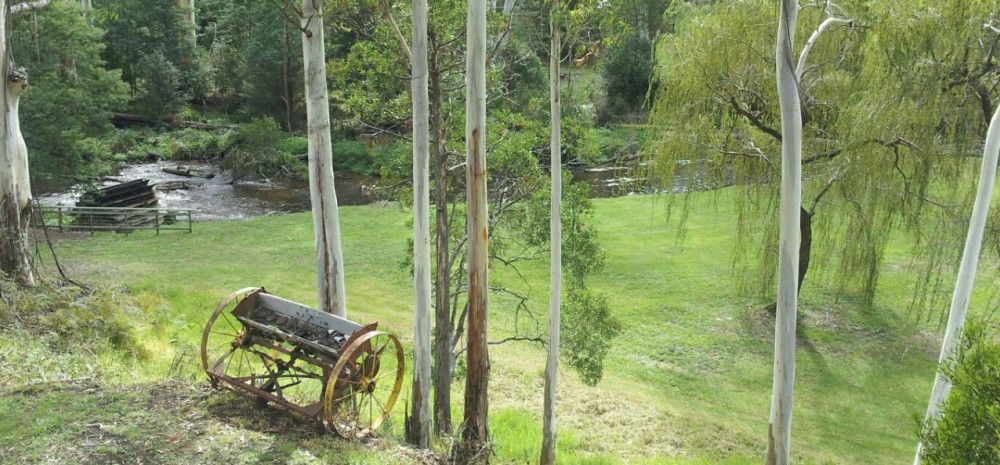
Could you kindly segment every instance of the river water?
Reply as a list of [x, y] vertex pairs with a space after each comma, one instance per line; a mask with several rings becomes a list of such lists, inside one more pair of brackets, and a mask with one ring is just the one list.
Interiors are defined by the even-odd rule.
[[[262, 181], [233, 183], [231, 177], [212, 164], [195, 162], [161, 161], [157, 162], [125, 165], [116, 175], [95, 183], [100, 187], [138, 179], [147, 179], [156, 185], [160, 208], [180, 208], [197, 210], [195, 220], [239, 220], [274, 214], [306, 211], [310, 209], [308, 182]], [[602, 168], [580, 168], [572, 170], [574, 179], [590, 183], [592, 197], [613, 197], [638, 193], [643, 184], [642, 180], [630, 177], [631, 169], [627, 167], [606, 167]], [[363, 205], [378, 201], [379, 179], [350, 173], [337, 172], [335, 186], [339, 205]], [[65, 191], [41, 194], [37, 197], [43, 205], [73, 206], [87, 186], [79, 184]], [[180, 176], [164, 172], [163, 168], [173, 168], [182, 166], [216, 174], [211, 179]], [[690, 180], [677, 180], [671, 192], [685, 191]]]

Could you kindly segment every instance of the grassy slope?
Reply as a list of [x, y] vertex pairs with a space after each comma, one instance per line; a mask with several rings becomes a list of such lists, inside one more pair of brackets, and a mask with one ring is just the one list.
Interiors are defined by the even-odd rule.
[[[741, 296], [732, 282], [729, 257], [735, 227], [727, 202], [705, 194], [692, 199], [703, 211], [690, 217], [685, 242], [677, 242], [675, 223], [664, 216], [662, 205], [650, 197], [598, 200], [596, 220], [609, 265], [591, 284], [607, 295], [625, 330], [609, 358], [605, 379], [597, 388], [583, 387], [569, 370], [561, 376], [561, 463], [756, 463], [763, 450], [771, 383], [771, 323]], [[909, 284], [905, 244], [893, 244], [882, 277], [885, 297], [874, 311], [861, 311], [819, 286], [807, 285], [803, 293], [805, 340], [799, 353], [793, 447], [801, 463], [899, 463], [909, 458], [914, 445], [915, 415], [923, 410], [933, 373], [934, 343], [901, 319]], [[61, 242], [59, 248], [73, 275], [89, 281], [124, 284], [154, 307], [153, 324], [143, 329], [154, 355], [145, 363], [110, 371], [108, 378], [155, 386], [163, 377], [200, 380], [195, 357], [197, 337], [213, 303], [231, 290], [250, 285], [265, 285], [272, 293], [313, 304], [312, 231], [307, 213], [237, 222], [198, 224], [194, 234], [99, 235], [86, 240]], [[406, 213], [393, 206], [342, 208], [349, 309], [354, 320], [376, 320], [410, 340], [410, 277], [398, 266], [406, 251]], [[500, 463], [531, 463], [537, 458], [544, 352], [539, 347], [507, 345], [493, 348], [493, 427]], [[21, 432], [3, 426], [29, 425], [38, 447], [61, 433], [39, 426], [56, 413], [49, 410], [62, 392], [37, 395], [17, 394], [0, 397], [0, 443], [25, 439]], [[275, 428], [249, 428], [272, 448], [304, 454], [329, 457], [332, 449], [363, 463], [393, 463], [394, 451], [383, 444], [372, 451], [309, 437], [288, 436]], [[547, 265], [541, 261], [525, 268], [533, 309], [542, 315], [547, 297]], [[510, 302], [494, 299], [494, 333], [498, 334], [509, 320]], [[87, 422], [92, 409], [85, 400], [65, 414], [76, 428]], [[491, 279], [525, 288], [510, 271], [495, 267]], [[230, 429], [234, 422], [201, 406], [198, 414]], [[228, 402], [223, 394], [200, 394], [191, 404]], [[401, 437], [398, 420], [387, 427], [389, 437]], [[8, 408], [15, 404], [31, 406], [24, 416]], [[980, 288], [973, 306], [985, 306], [985, 291]], [[247, 460], [281, 463], [262, 455]], [[232, 401], [231, 410], [251, 406]], [[460, 402], [461, 382], [452, 398]]]

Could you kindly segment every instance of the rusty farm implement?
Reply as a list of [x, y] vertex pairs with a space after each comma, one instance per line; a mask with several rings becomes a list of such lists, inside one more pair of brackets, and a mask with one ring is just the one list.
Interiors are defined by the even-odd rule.
[[393, 335], [377, 330], [377, 322], [365, 326], [269, 294], [262, 288], [246, 288], [231, 294], [216, 307], [203, 331], [201, 353], [203, 368], [214, 386], [226, 388], [309, 419], [320, 421], [345, 438], [360, 438], [372, 435], [388, 416], [399, 395], [404, 376], [404, 357], [401, 344]]

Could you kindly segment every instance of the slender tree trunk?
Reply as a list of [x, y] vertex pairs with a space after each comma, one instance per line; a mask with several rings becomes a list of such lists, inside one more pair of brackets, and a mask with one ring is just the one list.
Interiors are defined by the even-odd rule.
[[430, 54], [429, 83], [431, 122], [434, 140], [435, 185], [434, 196], [436, 214], [435, 241], [436, 274], [435, 281], [434, 371], [434, 418], [435, 432], [440, 436], [450, 435], [452, 431], [451, 405], [452, 359], [452, 339], [454, 330], [450, 313], [451, 280], [450, 269], [450, 230], [448, 206], [448, 177], [447, 154], [445, 147], [446, 138], [442, 110], [441, 74], [435, 47], [435, 52]]
[[779, 238], [779, 285], [775, 326], [775, 343], [773, 387], [766, 461], [767, 465], [786, 465], [790, 463], [791, 422], [795, 365], [797, 295], [800, 235], [802, 120], [795, 66], [792, 55], [798, 4], [798, 0], [782, 0], [776, 48], [776, 68], [779, 98], [782, 116], [782, 157], [781, 220]]
[[467, 186], [469, 272], [468, 295], [467, 370], [462, 438], [458, 460], [460, 464], [489, 463], [488, 395], [489, 361], [487, 340], [488, 252], [487, 176], [485, 147], [486, 111], [486, 0], [469, 0], [467, 23], [466, 110], [466, 170]]
[[[991, 121], [986, 140], [978, 190], [973, 209], [964, 250], [950, 307], [949, 318], [939, 358], [939, 365], [950, 364], [963, 329], [981, 252], [983, 237], [992, 197], [998, 162], [1000, 155], [1000, 108], [998, 108]], [[931, 421], [936, 420], [940, 413], [941, 406], [949, 395], [952, 385], [939, 371], [936, 375], [924, 423], [925, 427]], [[923, 445], [918, 443], [914, 465], [920, 465]]]
[[561, 192], [562, 188], [561, 169], [562, 162], [561, 149], [561, 118], [560, 73], [561, 45], [559, 23], [559, 1], [555, 0], [550, 18], [550, 113], [551, 202], [550, 223], [550, 292], [549, 315], [549, 340], [545, 374], [543, 420], [543, 438], [540, 465], [555, 465], [557, 439], [556, 424], [557, 379], [560, 342], [560, 322], [562, 273], [561, 269], [562, 253]]
[[[283, 98], [285, 109], [285, 129], [289, 132], [293, 131], [293, 113], [294, 97], [290, 75], [292, 66], [291, 57], [291, 35], [289, 29], [289, 25], [287, 21], [283, 21], [283, 63], [283, 67], [282, 71], [283, 77]], [[287, 10], [291, 10], [289, 0], [286, 0], [285, 6]]]
[[411, 85], [413, 121], [414, 259], [414, 305], [415, 313], [413, 353], [412, 410], [408, 431], [408, 441], [421, 448], [428, 448], [430, 444], [430, 408], [431, 359], [430, 332], [431, 286], [429, 168], [429, 110], [427, 30], [428, 0], [413, 0], [412, 15], [412, 70]]
[[325, 55], [324, 35], [321, 0], [302, 0], [303, 49], [308, 128], [308, 156], [312, 210], [317, 252], [317, 290], [320, 309], [346, 318], [346, 297], [344, 281], [344, 269], [339, 222], [339, 212], [334, 184], [334, 174], [332, 166], [332, 147]]

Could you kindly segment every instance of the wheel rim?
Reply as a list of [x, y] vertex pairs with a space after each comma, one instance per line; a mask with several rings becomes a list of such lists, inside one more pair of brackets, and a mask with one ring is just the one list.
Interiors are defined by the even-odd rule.
[[372, 435], [388, 416], [397, 400], [404, 377], [404, 356], [401, 344], [395, 336], [379, 331], [372, 331], [355, 340], [345, 349], [326, 386], [324, 411], [327, 424], [335, 429], [344, 438], [360, 438]]
[[214, 385], [219, 381], [216, 372], [228, 372], [233, 362], [237, 363], [236, 371], [245, 371], [239, 367], [239, 361], [245, 361], [245, 352], [241, 346], [245, 343], [246, 332], [241, 323], [232, 315], [232, 311], [244, 300], [250, 295], [263, 289], [259, 288], [244, 288], [229, 295], [220, 302], [209, 319], [203, 331], [201, 345], [201, 356], [203, 368]]
[[[323, 369], [300, 360], [289, 363], [289, 356], [274, 349], [250, 344], [247, 330], [232, 313], [247, 297], [264, 289], [260, 288], [245, 288], [231, 294], [221, 301], [210, 318], [203, 332], [201, 350], [203, 368], [214, 386], [218, 386], [220, 381], [242, 383], [271, 393], [286, 400], [303, 406], [314, 405], [322, 401], [326, 375]], [[285, 342], [271, 341], [289, 354], [297, 348]]]

